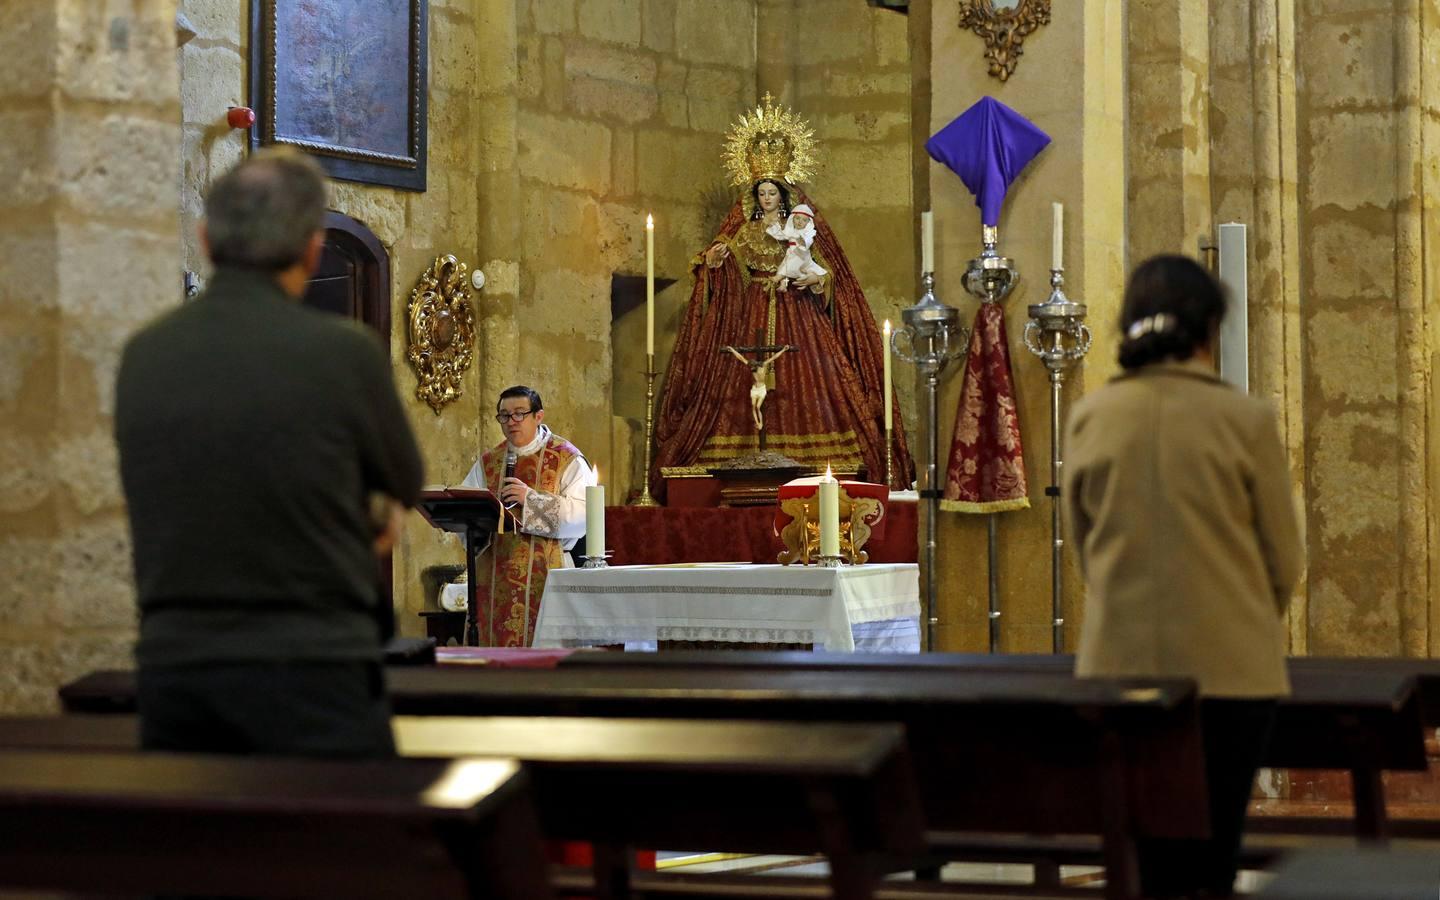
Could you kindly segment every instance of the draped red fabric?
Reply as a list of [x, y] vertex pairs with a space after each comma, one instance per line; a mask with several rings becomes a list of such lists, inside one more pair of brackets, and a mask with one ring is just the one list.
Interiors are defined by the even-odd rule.
[[[774, 530], [776, 507], [770, 506], [724, 508], [606, 507], [607, 548], [614, 554], [609, 558], [610, 565], [665, 564], [684, 562], [737, 562], [774, 563], [783, 544]], [[873, 563], [918, 561], [918, 505], [913, 502], [892, 502], [887, 505], [884, 531], [874, 535], [865, 547]]]
[[963, 379], [941, 507], [949, 511], [987, 513], [1029, 508], [1027, 481], [1003, 311], [1000, 303], [982, 303], [976, 314]]
[[[774, 362], [775, 385], [763, 406], [769, 448], [811, 465], [865, 463], [871, 481], [883, 480], [885, 457], [882, 407], [883, 365], [881, 334], [846, 255], [819, 210], [815, 210], [814, 260], [830, 272], [824, 296], [802, 289], [774, 290], [774, 342], [797, 347]], [[706, 268], [702, 253], [691, 261], [695, 281], [664, 382], [655, 431], [656, 453], [650, 477], [652, 494], [664, 498], [663, 467], [709, 465], [757, 448], [749, 394], [752, 377], [748, 369], [719, 348], [751, 344], [768, 333], [773, 261], [764, 254], [780, 245], [762, 235], [763, 248], [751, 242], [742, 203], [736, 202], [716, 237], [733, 250], [717, 269]], [[893, 486], [908, 487], [915, 477], [897, 401], [895, 407]], [[791, 202], [815, 204], [795, 190]]]

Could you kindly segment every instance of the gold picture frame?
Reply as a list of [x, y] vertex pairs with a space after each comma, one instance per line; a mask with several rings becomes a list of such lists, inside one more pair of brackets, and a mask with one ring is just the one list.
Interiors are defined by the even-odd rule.
[[986, 44], [985, 54], [990, 63], [987, 73], [1003, 82], [1013, 74], [1023, 50], [1023, 40], [1041, 26], [1049, 24], [1051, 17], [1051, 0], [960, 0], [959, 28], [974, 31]]

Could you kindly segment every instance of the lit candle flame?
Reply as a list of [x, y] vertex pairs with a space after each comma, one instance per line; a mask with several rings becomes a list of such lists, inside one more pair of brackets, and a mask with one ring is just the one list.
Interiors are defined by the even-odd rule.
[[647, 218], [646, 225], [647, 229], [653, 230], [654, 225], [653, 222], [653, 216], [647, 213]]
[[830, 464], [827, 463], [827, 469], [825, 475], [826, 480], [834, 480]]
[[886, 319], [884, 322], [883, 330], [886, 335], [890, 334], [892, 330], [892, 326], [890, 320]]

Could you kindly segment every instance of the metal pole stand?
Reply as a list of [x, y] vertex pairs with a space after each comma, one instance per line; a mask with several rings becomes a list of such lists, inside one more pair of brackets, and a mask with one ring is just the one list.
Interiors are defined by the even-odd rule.
[[656, 375], [654, 364], [654, 353], [647, 354], [646, 381], [645, 433], [643, 458], [644, 464], [642, 479], [642, 493], [629, 505], [639, 507], [659, 507], [658, 503], [651, 494], [649, 485], [651, 462], [653, 423], [654, 382]]
[[1084, 304], [1067, 298], [1063, 291], [1063, 269], [1052, 269], [1051, 274], [1052, 293], [1044, 303], [1029, 305], [1028, 310], [1031, 319], [1025, 327], [1024, 339], [1027, 349], [1041, 359], [1049, 373], [1051, 389], [1051, 484], [1045, 491], [1052, 501], [1052, 601], [1053, 653], [1064, 653], [1063, 576], [1063, 542], [1061, 500], [1062, 461], [1061, 398], [1066, 368], [1084, 357], [1091, 345], [1091, 332], [1083, 322], [1088, 310]]
[[[983, 303], [998, 304], [1012, 291], [1019, 278], [1018, 269], [1010, 258], [1000, 256], [997, 249], [998, 239], [998, 227], [982, 225], [982, 252], [980, 256], [969, 261], [964, 281], [967, 291]], [[993, 654], [999, 650], [1001, 610], [999, 592], [998, 529], [998, 515], [991, 512], [987, 517], [987, 553], [988, 575], [987, 583], [989, 652]]]
[[923, 272], [922, 277], [923, 295], [916, 304], [902, 311], [904, 326], [893, 332], [891, 339], [892, 349], [902, 359], [915, 365], [925, 380], [928, 431], [926, 477], [920, 496], [927, 504], [926, 538], [922, 551], [926, 575], [924, 650], [931, 651], [935, 648], [935, 630], [939, 623], [937, 601], [936, 568], [937, 537], [936, 524], [941, 493], [937, 486], [938, 434], [938, 387], [940, 375], [950, 362], [964, 354], [969, 332], [960, 324], [958, 309], [941, 302], [934, 296], [934, 272]]

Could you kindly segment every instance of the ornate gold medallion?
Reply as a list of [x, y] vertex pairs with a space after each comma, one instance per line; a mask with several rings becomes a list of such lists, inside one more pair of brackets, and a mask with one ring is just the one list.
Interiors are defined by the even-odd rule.
[[416, 391], [417, 398], [427, 403], [438, 416], [442, 407], [462, 396], [461, 377], [472, 361], [474, 342], [474, 316], [466, 274], [468, 268], [451, 254], [437, 258], [421, 277], [412, 291], [408, 305], [409, 343], [407, 358], [416, 371], [419, 382]]
[[988, 73], [1004, 82], [1012, 74], [1023, 51], [1022, 44], [1027, 36], [1041, 26], [1049, 23], [1051, 16], [1051, 0], [960, 0], [959, 27], [973, 31], [985, 41], [986, 55], [990, 62]]

